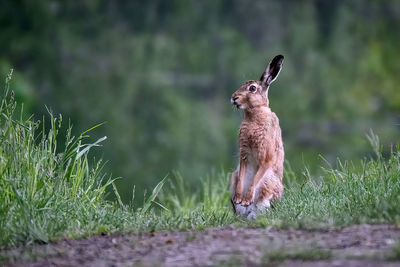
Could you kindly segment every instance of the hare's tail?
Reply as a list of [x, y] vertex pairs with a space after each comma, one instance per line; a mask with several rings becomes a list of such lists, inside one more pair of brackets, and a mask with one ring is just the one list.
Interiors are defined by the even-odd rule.
[[253, 213], [254, 219], [257, 213], [257, 208], [255, 204], [254, 203], [250, 205], [243, 205], [239, 203], [235, 204], [233, 202], [233, 209], [237, 216], [245, 217], [248, 218], [251, 213], [252, 215]]
[[240, 204], [234, 204], [232, 201], [233, 208], [236, 215], [239, 216], [244, 217], [248, 219], [255, 219], [259, 213], [266, 210], [271, 207], [270, 201], [266, 198], [264, 201], [256, 203], [252, 203], [252, 204], [247, 206]]

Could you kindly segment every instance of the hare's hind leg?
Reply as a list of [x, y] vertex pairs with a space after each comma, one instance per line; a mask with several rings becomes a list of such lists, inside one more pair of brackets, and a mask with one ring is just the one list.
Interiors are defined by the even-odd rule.
[[256, 218], [259, 213], [264, 211], [271, 207], [271, 201], [281, 197], [283, 190], [283, 186], [281, 180], [273, 171], [274, 170], [269, 169], [264, 175], [260, 181], [256, 189], [256, 202], [252, 205], [248, 207], [252, 207], [248, 211], [247, 219], [252, 219]]
[[236, 206], [233, 200], [235, 195], [235, 190], [238, 177], [238, 172], [237, 170], [232, 173], [230, 188], [230, 196], [231, 196], [230, 200], [232, 205], [233, 211], [235, 213], [236, 213], [236, 209], [235, 206]]
[[269, 169], [265, 174], [263, 178], [260, 182], [260, 186], [259, 187], [257, 203], [256, 205], [258, 210], [264, 210], [271, 207], [271, 202], [272, 201], [282, 196], [283, 189], [283, 185], [281, 179], [276, 174], [273, 170]]

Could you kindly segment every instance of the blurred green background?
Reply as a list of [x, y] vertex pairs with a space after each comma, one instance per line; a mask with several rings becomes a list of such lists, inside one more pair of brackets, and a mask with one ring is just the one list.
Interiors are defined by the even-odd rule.
[[103, 148], [93, 152], [94, 157], [103, 157], [107, 162], [107, 173], [122, 177], [117, 183], [124, 201], [131, 198], [132, 188], [135, 183], [138, 199], [168, 173], [177, 170], [195, 187], [201, 177], [221, 168], [230, 171], [235, 168], [237, 157], [237, 134], [242, 115], [232, 107], [229, 101], [230, 96], [245, 80], [258, 79], [270, 59], [277, 54], [285, 54], [285, 63], [280, 76], [270, 89], [270, 105], [280, 118], [287, 160], [295, 171], [302, 171], [305, 167], [316, 171], [321, 164], [320, 154], [334, 165], [337, 157], [356, 160], [368, 155], [370, 150], [365, 135], [371, 129], [379, 135], [387, 152], [391, 144], [398, 142], [400, 126], [400, 4], [399, 0], [343, 1], [245, 1], [241, 0], [143, 1], [112, 1], [0, 0], [0, 74], [3, 81], [10, 68], [14, 68], [13, 86], [18, 102], [23, 102], [25, 111], [40, 120], [46, 112], [45, 105], [71, 119], [76, 135], [100, 122], [108, 122], [92, 134], [92, 141], [104, 135], [109, 136]]

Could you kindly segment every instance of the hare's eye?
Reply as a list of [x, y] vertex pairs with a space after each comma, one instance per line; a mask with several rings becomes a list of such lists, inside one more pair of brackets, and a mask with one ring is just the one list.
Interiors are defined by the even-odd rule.
[[256, 91], [256, 87], [253, 85], [252, 84], [249, 88], [250, 93], [251, 92], [255, 92]]

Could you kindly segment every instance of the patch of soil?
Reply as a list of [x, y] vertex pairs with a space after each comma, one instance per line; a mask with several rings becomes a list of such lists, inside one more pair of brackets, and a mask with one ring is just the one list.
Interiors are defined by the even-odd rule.
[[159, 266], [256, 266], [262, 265], [297, 266], [400, 266], [400, 262], [389, 261], [399, 259], [400, 255], [396, 255], [396, 251], [400, 251], [400, 228], [388, 225], [359, 225], [342, 229], [324, 230], [300, 230], [292, 229], [284, 230], [269, 228], [230, 228], [212, 229], [200, 231], [170, 231], [142, 234], [116, 234], [105, 236], [95, 236], [87, 239], [75, 240], [67, 240], [52, 244], [27, 246], [21, 248], [0, 252], [1, 256], [10, 260], [6, 265], [13, 266]]

